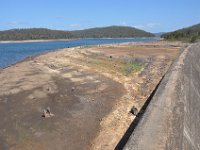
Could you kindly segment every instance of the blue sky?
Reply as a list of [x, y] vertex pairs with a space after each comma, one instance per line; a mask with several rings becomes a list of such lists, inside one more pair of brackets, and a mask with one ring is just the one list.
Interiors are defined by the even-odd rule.
[[188, 26], [195, 24], [200, 23], [200, 0], [0, 0], [0, 30], [4, 30], [14, 28], [20, 28], [43, 27], [53, 29], [71, 30], [105, 26], [116, 25], [132, 26], [152, 32], [162, 32], [171, 31]]

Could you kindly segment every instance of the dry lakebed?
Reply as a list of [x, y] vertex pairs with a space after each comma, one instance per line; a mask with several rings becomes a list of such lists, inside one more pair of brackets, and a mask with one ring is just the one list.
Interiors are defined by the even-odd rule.
[[[124, 134], [135, 117], [129, 112], [133, 106], [140, 110], [148, 97], [170, 66], [172, 62], [178, 55], [184, 44], [177, 42], [171, 42], [160, 41], [148, 43], [136, 43], [114, 44], [68, 48], [28, 58], [21, 62], [4, 69], [0, 70], [0, 131], [0, 150], [62, 150], [66, 149], [71, 150], [89, 149], [98, 150], [113, 150]], [[49, 108], [51, 115], [44, 116], [44, 113], [49, 113]]]

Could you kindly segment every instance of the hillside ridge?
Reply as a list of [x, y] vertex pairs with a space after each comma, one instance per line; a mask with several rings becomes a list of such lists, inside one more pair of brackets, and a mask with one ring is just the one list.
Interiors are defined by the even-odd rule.
[[27, 40], [39, 40], [58, 39], [63, 39], [82, 38], [128, 38], [147, 37], [153, 37], [156, 35], [136, 28], [124, 26], [110, 26], [108, 27], [103, 27], [93, 28], [81, 30], [68, 31], [60, 30], [53, 30], [45, 28], [36, 28], [18, 29], [14, 29], [2, 31], [0, 31], [0, 41]]
[[168, 40], [185, 40], [189, 41], [188, 40], [192, 42], [197, 41], [195, 40], [200, 39], [200, 23], [189, 27], [188, 27], [181, 29], [171, 32], [167, 33], [162, 35], [161, 37]]
[[147, 32], [143, 30], [132, 27], [126, 26], [110, 26], [106, 27], [100, 27], [92, 28], [88, 29], [80, 30], [71, 31], [71, 32], [75, 37], [82, 38], [127, 38], [144, 37], [153, 37], [154, 35], [154, 34]]

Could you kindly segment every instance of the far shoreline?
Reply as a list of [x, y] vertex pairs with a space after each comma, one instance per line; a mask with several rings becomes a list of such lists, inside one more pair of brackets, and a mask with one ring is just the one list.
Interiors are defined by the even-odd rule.
[[[23, 59], [20, 60], [14, 63], [8, 65], [4, 67], [0, 67], [0, 71], [4, 70], [5, 69], [9, 68], [18, 64], [24, 62], [31, 60], [39, 56], [43, 55], [57, 51], [61, 51], [67, 48], [73, 48], [75, 49], [80, 47], [82, 46], [76, 46], [74, 47], [68, 47], [55, 49], [47, 52], [43, 52], [38, 54], [28, 56]], [[9, 43], [7, 44], [12, 43], [25, 43], [42, 42], [47, 42], [60, 41], [64, 41], [79, 40], [77, 39], [59, 39], [57, 40], [31, 40], [15, 41], [0, 41], [0, 44], [3, 43], [1, 44], [6, 43], [4, 44]], [[132, 44], [136, 44], [140, 43], [141, 44], [150, 43], [158, 41], [161, 41], [159, 40], [154, 40], [156, 41], [143, 42], [145, 41], [139, 42], [129, 42], [115, 43], [111, 43], [107, 44], [109, 43], [90, 45], [93, 47], [101, 45], [102, 46], [113, 46], [113, 44], [116, 46], [123, 45], [127, 45], [131, 43]], [[115, 38], [118, 39], [135, 39], [133, 38]], [[99, 38], [102, 39], [114, 39], [112, 38]], [[94, 38], [85, 38], [88, 39], [96, 39]], [[147, 36], [146, 38], [148, 38]]]
[[119, 38], [121, 37], [117, 38], [110, 38], [104, 37], [106, 38], [79, 38], [65, 39], [45, 39], [31, 40], [18, 40], [4, 41], [0, 41], [0, 45], [2, 42], [2, 44], [6, 43], [4, 44], [9, 43], [26, 43], [41, 42], [46, 42], [61, 41], [69, 41], [83, 39], [142, 39], [149, 38], [153, 38], [157, 39], [157, 37], [129, 37]]
[[10, 41], [0, 41], [0, 43], [27, 43], [40, 42], [47, 42], [60, 41], [65, 41], [78, 40], [76, 39], [40, 39], [36, 40], [24, 40]]

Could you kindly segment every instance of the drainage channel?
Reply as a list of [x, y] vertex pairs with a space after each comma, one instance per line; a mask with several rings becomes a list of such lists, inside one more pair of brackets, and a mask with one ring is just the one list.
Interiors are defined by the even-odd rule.
[[165, 75], [164, 75], [159, 82], [155, 88], [145, 102], [143, 106], [138, 113], [136, 117], [131, 124], [125, 133], [122, 138], [119, 142], [115, 148], [115, 150], [122, 150], [128, 141], [130, 137], [139, 123], [147, 109], [148, 106], [151, 101], [157, 90]]

